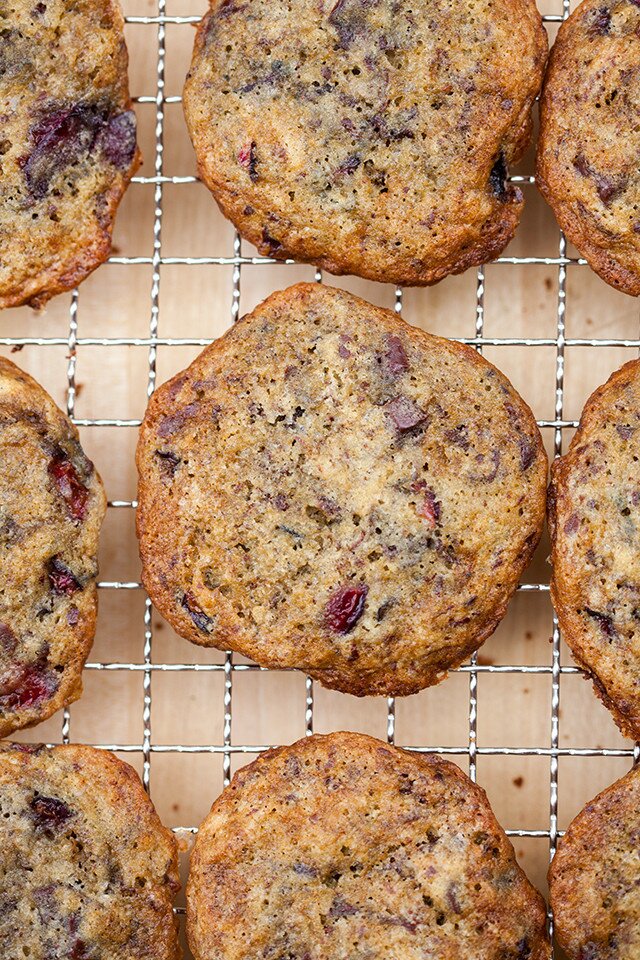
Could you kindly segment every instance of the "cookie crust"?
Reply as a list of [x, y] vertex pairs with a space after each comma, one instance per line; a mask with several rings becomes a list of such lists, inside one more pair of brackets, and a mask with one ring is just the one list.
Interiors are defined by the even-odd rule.
[[111, 960], [178, 960], [181, 956], [177, 938], [177, 922], [172, 909], [173, 898], [179, 888], [176, 841], [170, 831], [163, 827], [135, 771], [112, 754], [88, 746], [70, 745], [51, 748], [4, 743], [0, 745], [0, 836], [2, 843], [2, 870], [0, 874], [0, 932], [5, 960], [20, 960], [27, 955], [34, 958], [65, 957], [72, 958], [107, 957]]
[[533, 415], [505, 377], [471, 348], [434, 337], [343, 291], [314, 284], [300, 284], [271, 296], [152, 396], [141, 429], [137, 454], [139, 481], [137, 521], [144, 584], [158, 610], [183, 637], [202, 645], [235, 650], [266, 666], [300, 668], [330, 687], [357, 695], [409, 694], [443, 679], [448, 669], [463, 662], [495, 629], [538, 542], [544, 518], [547, 460]]
[[118, 0], [49, 0], [45, 3], [18, 0], [0, 10], [0, 195], [0, 308], [29, 304], [40, 308], [54, 295], [73, 288], [109, 256], [115, 212], [141, 157], [136, 145], [136, 123], [128, 88], [128, 60], [124, 37], [124, 20]]
[[551, 954], [546, 936], [544, 903], [518, 867], [512, 847], [492, 813], [485, 794], [454, 765], [436, 756], [417, 756], [357, 733], [337, 733], [326, 736], [316, 735], [265, 754], [238, 772], [200, 827], [192, 858], [187, 893], [187, 934], [195, 960], [243, 960], [255, 956], [306, 957], [321, 960], [400, 957], [410, 960], [436, 955], [440, 960], [547, 960]]
[[100, 478], [80, 446], [77, 430], [38, 383], [9, 361], [0, 356], [0, 736], [41, 721], [77, 699], [82, 693], [82, 670], [94, 638], [97, 608], [97, 553], [99, 533], [106, 509], [106, 498]]
[[590, 396], [567, 454], [553, 463], [548, 503], [553, 565], [551, 595], [564, 638], [577, 662], [593, 681], [595, 692], [611, 712], [618, 726], [627, 737], [640, 738], [640, 657], [637, 652], [640, 581], [640, 544], [637, 526], [640, 497], [635, 479], [636, 463], [640, 454], [640, 361], [631, 361], [618, 370]]
[[407, 7], [396, 0], [317, 0], [245, 0], [213, 0], [199, 27], [183, 102], [200, 174], [226, 216], [263, 255], [314, 263], [334, 274], [350, 273], [381, 281], [425, 286], [496, 257], [512, 238], [523, 209], [522, 193], [506, 181], [507, 166], [520, 158], [531, 138], [531, 105], [541, 86], [547, 50], [546, 34], [534, 0], [463, 0], [453, 5], [424, 0]]
[[638, 865], [638, 810], [640, 803], [640, 768], [636, 767], [601, 793], [584, 808], [571, 823], [564, 837], [559, 840], [558, 849], [549, 871], [550, 898], [554, 914], [554, 927], [557, 938], [569, 960], [635, 960], [640, 951], [640, 869]]
[[596, 273], [610, 285], [632, 296], [640, 296], [640, 174], [636, 160], [640, 152], [640, 7], [635, 0], [585, 0], [559, 29], [558, 37], [551, 52], [541, 100], [541, 121], [537, 157], [537, 183], [565, 233]]

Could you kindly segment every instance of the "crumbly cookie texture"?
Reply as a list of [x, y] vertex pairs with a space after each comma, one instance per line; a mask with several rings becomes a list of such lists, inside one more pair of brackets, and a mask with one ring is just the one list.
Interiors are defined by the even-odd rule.
[[640, 457], [640, 361], [632, 361], [613, 374], [589, 399], [568, 453], [553, 464], [549, 501], [549, 522], [552, 539], [552, 597], [564, 637], [579, 665], [589, 672], [596, 692], [610, 710], [624, 735], [640, 738], [640, 490], [636, 466]]
[[0, 932], [3, 960], [139, 960], [177, 960], [181, 957], [172, 907], [173, 897], [179, 888], [176, 843], [172, 834], [162, 825], [134, 770], [110, 753], [85, 746], [59, 746], [51, 749], [4, 743], [0, 745], [0, 845], [3, 853], [0, 874]]
[[640, 768], [636, 767], [590, 802], [571, 823], [564, 837], [559, 840], [558, 849], [549, 871], [550, 896], [554, 914], [554, 927], [557, 938], [569, 960], [636, 960], [640, 954], [640, 865], [638, 861], [638, 811], [640, 804]]
[[631, 295], [640, 296], [640, 78], [640, 3], [636, 0], [585, 0], [561, 27], [549, 61], [541, 104], [541, 122], [537, 161], [537, 181], [563, 230], [593, 268], [607, 283]]
[[441, 680], [449, 668], [464, 661], [495, 629], [538, 542], [544, 518], [547, 460], [533, 414], [504, 376], [470, 348], [432, 336], [345, 292], [316, 284], [300, 284], [270, 297], [152, 396], [141, 430], [137, 458], [140, 480], [137, 520], [145, 585], [158, 609], [181, 635], [200, 645], [234, 649], [266, 666], [301, 668], [326, 685], [358, 695], [411, 693]]
[[96, 577], [99, 530], [107, 507], [101, 479], [82, 450], [76, 428], [35, 381], [8, 360], [0, 357], [0, 736], [41, 721], [80, 696], [82, 669], [94, 638], [97, 604]]
[[186, 117], [202, 177], [224, 213], [264, 255], [313, 262], [335, 274], [351, 273], [377, 280], [409, 284], [430, 284], [497, 256], [512, 237], [522, 213], [522, 193], [506, 181], [508, 165], [520, 158], [531, 137], [531, 105], [541, 85], [548, 43], [534, 0], [419, 0], [409, 4], [391, 0], [213, 0], [197, 32], [194, 54], [184, 93]]
[[187, 889], [187, 926], [189, 942], [196, 960], [246, 960], [256, 957], [308, 960], [371, 960], [394, 957], [406, 960], [549, 960], [550, 950], [546, 935], [544, 902], [517, 865], [514, 850], [491, 811], [485, 793], [452, 764], [438, 757], [419, 757], [359, 734], [338, 733], [327, 736], [314, 736], [266, 754], [237, 773], [199, 829]]
[[130, 179], [141, 159], [136, 146], [136, 123], [129, 94], [123, 16], [117, 0], [0, 0], [0, 308], [26, 304], [41, 306], [54, 295], [74, 287], [109, 256], [115, 212]]

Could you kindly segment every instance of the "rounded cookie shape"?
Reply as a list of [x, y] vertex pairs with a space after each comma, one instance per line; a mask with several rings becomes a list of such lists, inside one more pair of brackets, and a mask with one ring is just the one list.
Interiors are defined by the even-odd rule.
[[638, 811], [640, 804], [640, 768], [635, 768], [601, 793], [580, 812], [558, 843], [558, 849], [549, 871], [550, 897], [554, 915], [554, 927], [557, 938], [569, 960], [636, 960], [640, 953], [640, 864], [638, 860]]
[[632, 361], [613, 374], [588, 400], [568, 453], [553, 464], [549, 501], [553, 572], [551, 590], [562, 633], [579, 665], [585, 669], [593, 680], [595, 691], [609, 709], [624, 735], [640, 739], [640, 484], [636, 465], [640, 457], [640, 361]]
[[187, 893], [187, 934], [195, 960], [247, 960], [254, 957], [292, 957], [311, 960], [371, 960], [394, 957], [406, 960], [549, 960], [545, 904], [517, 865], [513, 848], [493, 815], [485, 793], [454, 765], [436, 756], [416, 756], [361, 734], [337, 733], [306, 738], [288, 747], [272, 750], [238, 772], [200, 827], [192, 858]]
[[236, 650], [266, 666], [301, 668], [327, 686], [358, 695], [411, 693], [442, 679], [447, 669], [459, 664], [493, 632], [538, 541], [544, 517], [547, 460], [533, 415], [504, 376], [469, 347], [437, 338], [345, 292], [316, 284], [301, 284], [273, 295], [152, 396], [141, 430], [137, 455], [140, 480], [137, 519], [145, 586], [158, 609], [181, 635], [201, 645]]
[[537, 182], [564, 232], [593, 268], [607, 283], [631, 295], [640, 296], [640, 171], [637, 160], [640, 153], [640, 3], [636, 0], [585, 0], [561, 27], [550, 57], [541, 102], [541, 118], [537, 160]]
[[172, 834], [162, 825], [134, 770], [111, 754], [88, 746], [32, 747], [7, 743], [0, 745], [0, 845], [3, 853], [0, 874], [0, 930], [4, 960], [22, 960], [26, 957], [77, 960], [105, 958], [112, 960], [180, 960], [176, 923], [171, 906], [178, 887], [177, 845]]
[[314, 263], [336, 274], [352, 273], [375, 280], [409, 284], [429, 284], [496, 257], [513, 236], [522, 211], [522, 193], [507, 182], [507, 166], [519, 158], [530, 140], [532, 103], [541, 85], [548, 43], [534, 0], [459, 0], [455, 4], [424, 0], [406, 4], [390, 0], [213, 0], [199, 28], [184, 94], [186, 116], [201, 175], [227, 218], [265, 255]]
[[123, 16], [117, 0], [16, 0], [0, 7], [0, 287], [0, 308], [26, 304], [41, 306], [54, 295], [74, 287], [106, 259], [110, 251], [115, 210], [140, 160], [136, 145], [136, 123], [129, 94]]
[[107, 505], [102, 482], [80, 446], [77, 430], [36, 382], [7, 359], [0, 357], [0, 736], [41, 721], [61, 707], [75, 701], [82, 692], [81, 673], [94, 636], [97, 606], [96, 578], [98, 538]]

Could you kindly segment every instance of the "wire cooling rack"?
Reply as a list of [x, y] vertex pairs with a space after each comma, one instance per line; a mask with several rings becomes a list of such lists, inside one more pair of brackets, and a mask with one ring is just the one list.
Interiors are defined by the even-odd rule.
[[[288, 284], [287, 266], [265, 257], [243, 255], [243, 245], [237, 233], [227, 256], [163, 256], [162, 233], [167, 188], [196, 182], [196, 177], [172, 175], [165, 166], [166, 107], [180, 103], [182, 97], [165, 95], [165, 74], [168, 28], [189, 31], [203, 13], [199, 9], [192, 15], [171, 15], [166, 5], [171, 0], [157, 0], [152, 15], [126, 15], [128, 31], [144, 29], [148, 43], [158, 49], [155, 64], [155, 93], [135, 97], [137, 103], [149, 105], [155, 112], [154, 151], [152, 176], [136, 176], [132, 182], [153, 193], [153, 239], [150, 256], [112, 256], [108, 263], [123, 266], [148, 265], [151, 277], [148, 336], [80, 336], [78, 322], [81, 293], [74, 291], [70, 300], [68, 328], [64, 336], [0, 336], [0, 346], [18, 350], [27, 347], [61, 347], [66, 349], [66, 410], [80, 428], [138, 428], [140, 419], [76, 417], [78, 355], [86, 347], [141, 347], [147, 349], [146, 392], [149, 397], [156, 387], [158, 351], [178, 347], [198, 348], [210, 342], [208, 338], [161, 336], [159, 323], [163, 270], [169, 266], [232, 267], [231, 298], [227, 305], [232, 323], [239, 317], [243, 268], [250, 267], [272, 268], [273, 289]], [[638, 751], [631, 746], [560, 746], [560, 689], [562, 676], [581, 673], [575, 666], [561, 662], [561, 640], [556, 619], [548, 602], [550, 658], [542, 664], [495, 664], [476, 657], [454, 672], [468, 676], [468, 734], [464, 743], [458, 746], [410, 745], [408, 749], [445, 755], [468, 763], [469, 776], [475, 781], [479, 757], [548, 757], [548, 823], [541, 829], [512, 828], [507, 831], [514, 839], [532, 838], [548, 843], [549, 857], [554, 854], [558, 837], [559, 760], [566, 757], [638, 759]], [[145, 597], [142, 624], [142, 656], [125, 663], [93, 658], [85, 667], [89, 673], [125, 672], [140, 675], [142, 695], [142, 739], [138, 742], [99, 742], [97, 746], [139, 758], [144, 787], [152, 793], [152, 759], [161, 754], [207, 754], [221, 756], [223, 784], [229, 784], [234, 758], [251, 757], [276, 744], [239, 742], [234, 735], [234, 678], [243, 673], [270, 673], [227, 652], [220, 662], [198, 662], [198, 648], [183, 644], [184, 662], [158, 662], [153, 656], [154, 622], [151, 602]], [[485, 267], [477, 270], [475, 310], [470, 336], [455, 338], [482, 351], [489, 347], [551, 347], [555, 352], [553, 417], [537, 420], [544, 434], [551, 436], [553, 453], [560, 456], [567, 433], [578, 424], [565, 416], [565, 358], [568, 348], [597, 347], [640, 349], [640, 336], [626, 339], [574, 337], [566, 336], [567, 271], [588, 270], [585, 261], [569, 255], [565, 238], [559, 232], [556, 256], [503, 256], [494, 262], [509, 274], [509, 267], [536, 266], [558, 269], [554, 335], [535, 337], [490, 337], [485, 334]], [[478, 683], [483, 674], [546, 677], [550, 685], [548, 741], [540, 746], [484, 746], [478, 742]], [[197, 744], [159, 742], [153, 737], [152, 716], [154, 677], [163, 673], [202, 674], [222, 674], [222, 735], [216, 743]], [[308, 736], [315, 731], [314, 682], [307, 677], [304, 702], [304, 728]], [[132, 579], [101, 580], [100, 591], [142, 591], [142, 584]], [[389, 698], [386, 707], [386, 736], [390, 743], [396, 742], [396, 699]], [[570, 13], [570, 0], [557, 0], [557, 12], [544, 12], [545, 23], [559, 24]], [[519, 591], [548, 595], [549, 580], [520, 584]], [[63, 711], [60, 741], [68, 744], [73, 737], [70, 711]], [[109, 511], [135, 511], [136, 500], [109, 500]], [[533, 192], [533, 176], [513, 176], [510, 180]], [[180, 837], [189, 837], [198, 829], [191, 823], [173, 828]], [[403, 312], [403, 290], [395, 290], [395, 311]], [[604, 380], [611, 370], [604, 366], [597, 382]]]

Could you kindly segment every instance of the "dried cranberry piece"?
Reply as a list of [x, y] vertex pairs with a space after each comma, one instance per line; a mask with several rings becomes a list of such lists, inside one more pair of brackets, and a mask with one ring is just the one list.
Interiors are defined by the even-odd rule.
[[49, 581], [54, 592], [58, 595], [65, 595], [70, 596], [82, 588], [81, 584], [67, 565], [59, 559], [58, 555], [51, 558], [47, 566], [47, 573]]
[[364, 611], [365, 603], [369, 588], [364, 583], [356, 586], [346, 586], [339, 589], [335, 592], [328, 602], [325, 609], [325, 621], [331, 630], [340, 634], [347, 634], [354, 628]]
[[133, 111], [129, 110], [112, 116], [100, 132], [97, 139], [97, 145], [101, 150], [105, 158], [114, 166], [123, 171], [127, 170], [133, 161], [136, 149], [136, 119]]
[[48, 471], [54, 480], [60, 494], [66, 502], [70, 515], [74, 521], [79, 522], [85, 518], [89, 495], [89, 491], [82, 483], [74, 466], [59, 447], [49, 464]]
[[256, 182], [259, 177], [257, 169], [258, 165], [257, 146], [255, 140], [249, 143], [244, 145], [240, 150], [238, 154], [238, 163], [246, 169], [252, 182]]
[[49, 830], [53, 828], [60, 829], [69, 820], [72, 815], [72, 811], [65, 802], [57, 798], [43, 796], [36, 794], [30, 802], [31, 814], [37, 828], [44, 830]]
[[470, 444], [467, 425], [461, 424], [445, 432], [446, 439], [452, 444], [459, 447], [465, 451], [469, 449]]
[[89, 153], [93, 147], [98, 133], [105, 122], [103, 112], [94, 104], [79, 103], [72, 107], [53, 110], [43, 117], [30, 131], [34, 147], [31, 153], [24, 162], [25, 177], [30, 191], [36, 199], [41, 199], [46, 195], [51, 181], [57, 172], [76, 163]]
[[412, 400], [404, 396], [399, 396], [385, 403], [385, 410], [391, 418], [399, 432], [404, 432], [413, 429], [426, 421], [427, 417], [427, 413], [423, 410]]
[[359, 167], [361, 163], [361, 158], [356, 155], [350, 155], [335, 169], [335, 176], [340, 177], [353, 175]]
[[194, 623], [202, 632], [209, 634], [213, 631], [214, 620], [206, 614], [199, 605], [193, 593], [189, 591], [183, 595], [181, 603], [182, 608], [186, 610]]
[[29, 707], [51, 696], [57, 685], [51, 675], [45, 673], [40, 663], [34, 665], [24, 666], [21, 670], [18, 677], [8, 692], [0, 695], [0, 704], [3, 708], [13, 710]]

